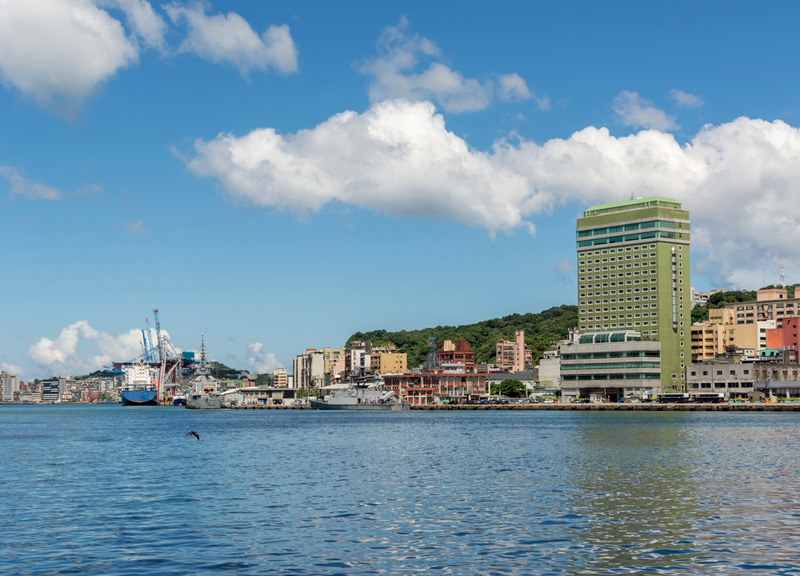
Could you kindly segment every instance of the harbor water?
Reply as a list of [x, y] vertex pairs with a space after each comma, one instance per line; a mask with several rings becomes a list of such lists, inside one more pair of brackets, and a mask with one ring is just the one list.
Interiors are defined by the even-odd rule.
[[0, 573], [20, 575], [94, 574], [145, 575], [222, 574], [362, 575], [373, 574], [800, 574], [800, 413], [706, 412], [341, 412], [301, 410], [195, 411], [169, 407], [49, 406], [0, 406]]

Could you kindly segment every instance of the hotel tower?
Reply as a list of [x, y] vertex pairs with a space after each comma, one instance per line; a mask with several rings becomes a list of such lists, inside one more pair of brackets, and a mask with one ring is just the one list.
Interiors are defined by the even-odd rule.
[[689, 213], [675, 200], [662, 197], [650, 197], [589, 207], [577, 221], [577, 240], [579, 327], [580, 333], [634, 330], [640, 332], [643, 340], [658, 340], [661, 344], [661, 390], [685, 391], [685, 365], [691, 363], [690, 234]]

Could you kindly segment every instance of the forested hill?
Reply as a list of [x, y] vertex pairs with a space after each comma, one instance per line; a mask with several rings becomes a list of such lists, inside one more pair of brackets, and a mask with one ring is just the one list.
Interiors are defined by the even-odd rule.
[[515, 330], [525, 330], [525, 343], [532, 347], [534, 364], [541, 358], [544, 351], [550, 349], [550, 343], [567, 337], [569, 328], [575, 328], [578, 323], [578, 307], [571, 305], [564, 305], [536, 313], [516, 314], [463, 326], [441, 326], [409, 331], [388, 332], [384, 330], [354, 333], [347, 342], [371, 340], [373, 346], [392, 345], [407, 351], [409, 368], [418, 367], [425, 361], [428, 350], [428, 338], [434, 336], [439, 349], [443, 340], [453, 340], [463, 339], [468, 341], [471, 349], [476, 352], [476, 363], [494, 363], [496, 353], [496, 343], [501, 340], [513, 340]]

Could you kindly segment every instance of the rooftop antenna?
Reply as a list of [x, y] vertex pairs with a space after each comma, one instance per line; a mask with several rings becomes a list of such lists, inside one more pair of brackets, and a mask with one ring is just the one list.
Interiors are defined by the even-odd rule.
[[779, 266], [780, 282], [781, 287], [785, 287], [785, 271], [783, 263]]

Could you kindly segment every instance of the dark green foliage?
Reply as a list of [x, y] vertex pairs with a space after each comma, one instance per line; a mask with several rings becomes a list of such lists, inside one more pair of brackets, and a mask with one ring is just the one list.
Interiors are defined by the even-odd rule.
[[239, 378], [240, 371], [229, 367], [221, 363], [213, 360], [210, 364], [212, 369], [212, 373], [216, 378], [221, 379], [226, 379], [231, 380]]
[[538, 313], [514, 314], [505, 317], [457, 327], [445, 326], [408, 331], [389, 332], [382, 330], [355, 333], [347, 341], [348, 346], [353, 341], [371, 341], [374, 346], [393, 345], [407, 352], [409, 368], [419, 367], [425, 361], [428, 351], [428, 338], [433, 335], [439, 350], [443, 340], [467, 340], [476, 357], [476, 363], [491, 363], [495, 361], [496, 343], [501, 340], [513, 340], [515, 330], [525, 330], [525, 343], [532, 347], [534, 365], [542, 356], [544, 351], [550, 349], [550, 343], [567, 337], [569, 328], [575, 328], [578, 323], [578, 307], [570, 305], [562, 305]]
[[265, 386], [269, 387], [272, 386], [272, 379], [270, 374], [258, 374], [256, 381], [256, 386]]
[[497, 384], [492, 385], [492, 393], [497, 395], [498, 391], [497, 389], [499, 386], [499, 393], [504, 396], [511, 398], [519, 398], [526, 395], [526, 389], [524, 384], [520, 380], [514, 379], [506, 379]]
[[726, 303], [730, 303], [752, 301], [756, 300], [757, 293], [754, 291], [731, 290], [733, 291], [729, 291], [716, 293], [709, 297], [707, 307], [710, 309], [723, 308]]
[[709, 314], [707, 305], [699, 305], [692, 308], [691, 315], [691, 319], [692, 323], [698, 323], [706, 321], [709, 319]]

